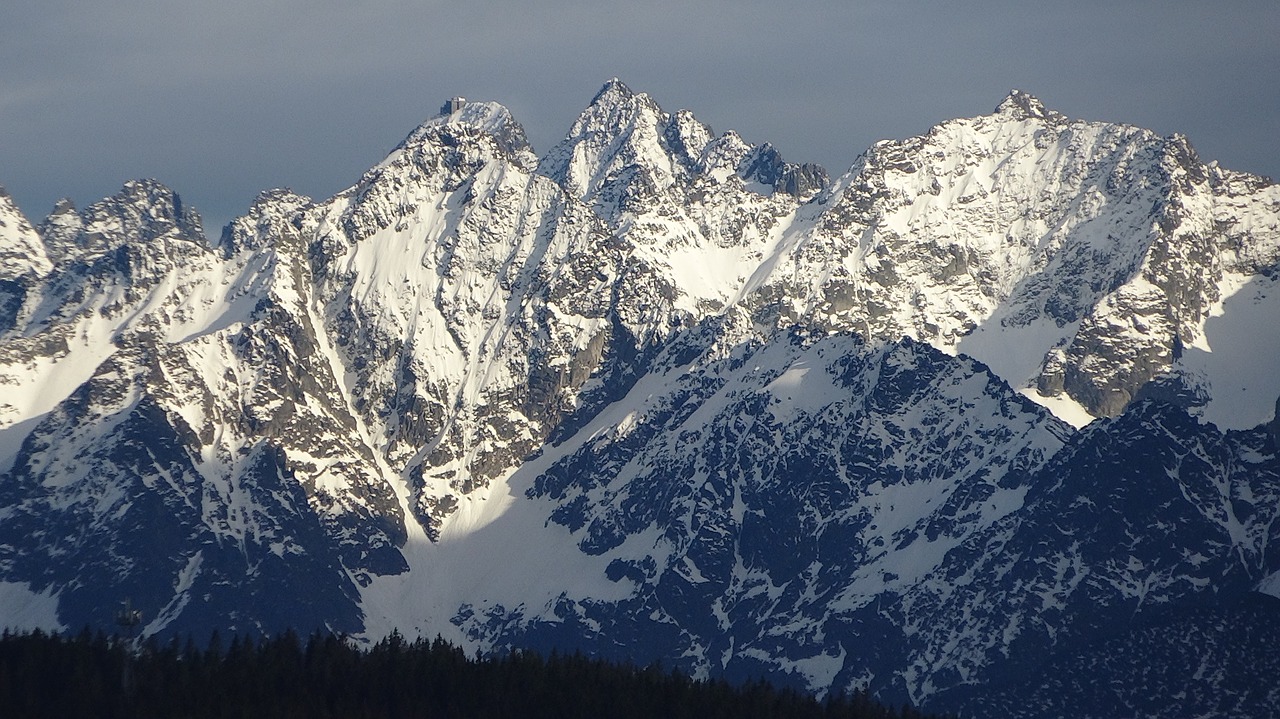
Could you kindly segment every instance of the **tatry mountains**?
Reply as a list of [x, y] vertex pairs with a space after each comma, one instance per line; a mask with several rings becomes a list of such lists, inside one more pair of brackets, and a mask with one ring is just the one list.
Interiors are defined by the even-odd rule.
[[0, 193], [0, 616], [9, 627], [110, 628], [121, 601], [141, 611], [140, 635], [160, 638], [325, 630], [372, 642], [392, 632], [452, 640], [471, 652], [572, 651], [738, 681], [759, 677], [819, 694], [867, 689], [878, 698], [966, 716], [1277, 716], [1280, 699], [1280, 186], [1200, 160], [1187, 140], [1130, 126], [1072, 119], [1015, 90], [990, 115], [944, 122], [918, 137], [875, 143], [840, 177], [702, 123], [614, 80], [600, 90], [557, 146], [536, 155], [510, 112], [494, 102], [451, 102], [342, 193], [320, 200], [272, 189], [210, 240], [195, 209], [158, 181], [138, 180], [83, 210], [64, 200], [36, 225]]

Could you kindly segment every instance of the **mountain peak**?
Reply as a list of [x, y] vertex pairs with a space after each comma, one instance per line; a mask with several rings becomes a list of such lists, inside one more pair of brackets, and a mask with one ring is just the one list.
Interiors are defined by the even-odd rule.
[[62, 197], [57, 200], [49, 214], [50, 216], [57, 215], [63, 215], [69, 213], [77, 213], [78, 209], [75, 204], [73, 199], [69, 197]]
[[173, 206], [178, 212], [182, 212], [182, 202], [179, 195], [175, 191], [156, 179], [151, 178], [129, 179], [123, 185], [121, 191], [111, 198], [119, 202], [139, 202], [149, 204], [158, 202], [168, 206]]
[[799, 198], [808, 199], [824, 189], [830, 184], [829, 176], [822, 166], [810, 163], [801, 164], [785, 162], [780, 153], [771, 143], [766, 142], [756, 147], [745, 156], [737, 169], [737, 173], [746, 180], [754, 180], [773, 187], [777, 190]]
[[635, 91], [619, 79], [615, 77], [606, 82], [594, 96], [581, 115], [574, 129], [578, 129], [583, 121], [592, 118], [599, 120], [607, 118], [616, 118], [639, 111], [653, 114], [657, 118], [666, 116], [654, 99], [646, 93]]
[[1014, 89], [1006, 97], [995, 109], [995, 114], [1008, 116], [1023, 120], [1035, 118], [1035, 119], [1052, 120], [1062, 118], [1060, 114], [1047, 109], [1038, 98], [1022, 90]]
[[58, 199], [49, 214], [39, 225], [38, 232], [47, 246], [54, 247], [67, 247], [71, 246], [84, 227], [84, 222], [77, 208], [71, 198], [66, 197]]
[[488, 101], [480, 102], [468, 102], [459, 97], [448, 101], [443, 109], [449, 110], [425, 121], [410, 137], [421, 137], [429, 128], [450, 127], [469, 127], [492, 135], [506, 135], [517, 129], [522, 137], [523, 129], [508, 109], [500, 103]]
[[[5, 189], [0, 186], [0, 280], [11, 280], [31, 271], [39, 275], [47, 274], [51, 266], [36, 230], [22, 213]], [[0, 305], [0, 332], [5, 328], [4, 308]], [[1, 301], [4, 293], [0, 293]]]
[[470, 102], [458, 96], [447, 101], [441, 109], [441, 113], [427, 120], [410, 134], [392, 155], [406, 147], [419, 144], [428, 138], [450, 128], [466, 128], [492, 137], [503, 151], [518, 164], [533, 166], [533, 153], [522, 125], [516, 120], [508, 108], [499, 103], [490, 101]]
[[[591, 194], [610, 176], [610, 167], [616, 170], [627, 164], [643, 165], [663, 175], [670, 175], [672, 158], [667, 155], [670, 138], [663, 138], [671, 119], [647, 94], [634, 92], [617, 78], [613, 78], [604, 85], [578, 117], [565, 137], [541, 159], [538, 171], [581, 197]], [[681, 126], [691, 130], [697, 123], [690, 115], [677, 118], [675, 124], [677, 133]]]
[[[200, 216], [192, 207], [185, 205], [181, 197], [176, 191], [157, 180], [150, 178], [127, 180], [120, 192], [105, 202], [131, 206], [123, 215], [119, 209], [113, 211], [117, 216], [133, 218], [158, 232], [164, 232], [171, 226], [188, 239], [200, 241], [205, 237]], [[95, 204], [86, 211], [92, 215], [98, 215]]]
[[97, 254], [131, 241], [150, 241], [169, 234], [193, 242], [206, 243], [200, 215], [193, 208], [185, 204], [178, 193], [155, 179], [136, 179], [125, 182], [118, 193], [93, 204], [79, 212], [70, 199], [59, 200], [47, 218], [40, 224], [39, 231], [54, 262], [86, 253]]
[[[1266, 654], [1200, 652], [1214, 626], [1235, 637], [1279, 622], [1187, 624], [1185, 653], [1129, 638], [1264, 585], [1280, 596], [1280, 554], [1265, 552], [1280, 523], [1276, 350], [1280, 345], [1280, 190], [1198, 166], [1184, 140], [1121, 124], [1067, 120], [1022, 91], [1009, 94], [996, 113], [944, 121], [920, 136], [878, 143], [830, 188], [821, 167], [786, 162], [777, 148], [712, 128], [613, 78], [537, 168], [507, 108], [455, 98], [352, 186], [319, 203], [286, 190], [265, 191], [213, 246], [188, 241], [191, 212], [168, 187], [144, 180], [82, 210], [63, 202], [37, 236], [0, 196], [0, 618], [38, 604], [56, 626], [111, 626], [113, 598], [131, 596], [149, 619], [141, 637], [332, 628], [374, 642], [392, 630], [463, 637], [470, 653], [552, 648], [671, 665], [707, 678], [765, 675], [801, 690], [866, 693], [960, 715], [953, 702], [1022, 685], [1029, 655], [1063, 675], [1136, 697], [1157, 671], [1186, 694], [1231, 704], [1265, 659], [1280, 677], [1280, 638], [1266, 637]], [[989, 704], [1067, 715], [1075, 685]], [[1177, 699], [1167, 716], [1212, 712]], [[1134, 648], [1112, 664], [1111, 639]], [[43, 250], [57, 265], [32, 266]]]
[[602, 101], [618, 99], [625, 100], [635, 97], [636, 93], [628, 86], [617, 77], [613, 77], [605, 83], [592, 99], [590, 105], [600, 104]]

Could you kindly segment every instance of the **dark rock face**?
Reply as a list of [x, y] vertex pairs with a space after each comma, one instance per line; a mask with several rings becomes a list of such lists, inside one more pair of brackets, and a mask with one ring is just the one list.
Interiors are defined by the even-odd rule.
[[[1280, 192], [1267, 181], [1201, 164], [1186, 141], [1124, 126], [1073, 121], [1016, 91], [989, 116], [949, 121], [918, 137], [875, 144], [835, 181], [820, 167], [792, 162], [611, 80], [548, 154], [538, 158], [505, 107], [474, 101], [426, 122], [350, 188], [324, 201], [272, 189], [211, 243], [178, 193], [147, 179], [83, 210], [63, 201], [36, 227], [0, 192], [0, 593], [51, 596], [64, 627], [109, 626], [116, 603], [130, 597], [152, 635], [305, 630], [443, 632], [478, 651], [553, 647], [743, 680], [762, 675], [814, 692], [869, 687], [882, 698], [977, 716], [1201, 712], [1248, 716], [1275, 704], [1274, 604], [1280, 568], [1266, 550], [1280, 525], [1279, 419], [1241, 421], [1232, 362], [1248, 352], [1225, 344], [1276, 337], [1265, 317], [1280, 260]], [[544, 552], [548, 576], [532, 576], [524, 560]], [[1045, 408], [1070, 419], [1106, 417], [1077, 431]]]
[[[2, 503], [8, 510], [0, 535], [5, 571], [41, 590], [50, 586], [59, 592], [59, 616], [66, 625], [110, 627], [118, 602], [128, 597], [147, 619], [146, 634], [203, 636], [212, 628], [255, 634], [275, 633], [290, 627], [351, 631], [360, 628], [356, 588], [340, 574], [338, 558], [278, 447], [266, 442], [245, 452], [242, 471], [223, 485], [208, 482], [193, 463], [191, 452], [199, 442], [182, 418], [170, 415], [153, 399], [138, 395], [137, 378], [120, 378], [127, 363], [113, 360], [92, 380], [83, 385], [29, 435], [3, 487]], [[95, 418], [111, 418], [106, 436], [96, 436]]]
[[[512, 645], [556, 649], [582, 646], [620, 660], [636, 650], [690, 670], [744, 677], [762, 671], [811, 687], [816, 669], [832, 688], [869, 684], [885, 700], [925, 702], [932, 709], [997, 717], [1023, 699], [1016, 711], [1031, 716], [1070, 714], [1082, 687], [1112, 686], [1117, 693], [1083, 691], [1083, 700], [1098, 717], [1116, 705], [1171, 718], [1187, 705], [1147, 691], [1152, 681], [1204, 696], [1205, 705], [1229, 707], [1231, 716], [1249, 716], [1268, 707], [1279, 656], [1269, 641], [1276, 607], [1252, 590], [1280, 568], [1268, 554], [1280, 502], [1280, 462], [1273, 439], [1263, 430], [1223, 434], [1166, 403], [1138, 403], [1115, 420], [1074, 435], [1055, 453], [1060, 432], [1029, 414], [1024, 421], [1042, 435], [984, 431], [962, 404], [937, 413], [942, 424], [912, 426], [914, 456], [870, 438], [893, 436], [897, 407], [928, 413], [957, 361], [896, 347], [872, 362], [840, 362], [862, 397], [851, 417], [842, 414], [836, 398], [812, 420], [777, 423], [778, 394], [763, 397], [689, 379], [696, 392], [671, 398], [677, 412], [655, 411], [656, 435], [700, 447], [696, 455], [658, 454], [639, 428], [626, 437], [602, 438], [540, 476], [533, 492], [558, 500], [552, 520], [575, 532], [585, 553], [615, 555], [606, 572], [608, 580], [635, 586], [630, 600], [564, 599], [547, 618], [530, 618], [527, 611], [472, 607], [454, 618], [466, 631]], [[736, 397], [708, 430], [695, 430], [687, 420], [724, 394]], [[628, 542], [657, 528], [656, 552], [637, 557]], [[1013, 418], [1030, 409], [1009, 398], [1002, 413]], [[1236, 668], [1196, 672], [1212, 656]], [[924, 507], [899, 504], [926, 486]], [[904, 361], [904, 352], [917, 355], [896, 375], [885, 366]], [[930, 545], [948, 547], [922, 566]], [[1260, 674], [1237, 673], [1249, 661]]]
[[[987, 587], [989, 598], [1021, 596], [1029, 626], [1003, 626], [1016, 635], [1009, 652], [1028, 657], [1046, 654], [1055, 645], [1071, 648], [1101, 640], [1148, 610], [1215, 603], [1214, 596], [1243, 596], [1277, 569], [1264, 550], [1275, 530], [1272, 525], [1280, 489], [1280, 470], [1274, 445], [1259, 431], [1222, 434], [1212, 427], [1200, 425], [1179, 408], [1168, 404], [1139, 403], [1112, 422], [1096, 424], [1077, 435], [1039, 472], [1044, 478], [1027, 496], [1027, 511], [1010, 534], [992, 536], [1004, 555], [1021, 557], [1011, 569], [1004, 568], [999, 591]], [[957, 557], [955, 576], [992, 561], [994, 543]]]
[[807, 163], [799, 164], [784, 162], [779, 152], [766, 142], [743, 159], [737, 169], [737, 173], [745, 179], [756, 181], [771, 186], [776, 190], [800, 198], [808, 199], [826, 189], [830, 184], [830, 179], [825, 169], [819, 165]]
[[1277, 446], [1280, 446], [1280, 398], [1278, 398], [1276, 404], [1276, 411], [1274, 419], [1269, 423], [1267, 425], [1267, 429], [1271, 435]]
[[13, 329], [17, 322], [19, 312], [27, 300], [28, 288], [26, 282], [11, 280], [0, 280], [0, 332], [7, 332]]
[[1273, 597], [1255, 594], [1217, 606], [1197, 606], [1168, 610], [1156, 609], [1092, 644], [1073, 651], [1060, 651], [1036, 667], [1037, 671], [966, 696], [962, 690], [948, 696], [946, 704], [963, 716], [1018, 717], [1069, 716], [1103, 719], [1115, 716], [1178, 717], [1191, 715], [1246, 718], [1268, 715], [1280, 700], [1273, 678], [1280, 675], [1280, 654], [1277, 650], [1280, 603]]

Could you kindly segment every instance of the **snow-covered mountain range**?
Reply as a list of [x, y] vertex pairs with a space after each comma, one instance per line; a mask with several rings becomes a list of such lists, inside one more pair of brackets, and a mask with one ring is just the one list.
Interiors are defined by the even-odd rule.
[[324, 201], [268, 190], [214, 242], [175, 191], [146, 179], [80, 211], [66, 200], [36, 226], [0, 193], [0, 612], [9, 626], [109, 627], [120, 600], [143, 610], [145, 635], [324, 628], [366, 637], [439, 633], [472, 649], [559, 648], [737, 678], [763, 675], [819, 692], [869, 686], [883, 698], [979, 716], [1052, 715], [1070, 707], [1104, 715], [1253, 714], [1280, 705], [1280, 555], [1267, 550], [1280, 527], [1280, 186], [1199, 161], [1187, 140], [1121, 125], [1070, 119], [1015, 90], [988, 116], [945, 122], [919, 137], [875, 144], [840, 178], [710, 127], [614, 80], [603, 86], [558, 145], [539, 157], [506, 108], [472, 102], [428, 120], [346, 191]]

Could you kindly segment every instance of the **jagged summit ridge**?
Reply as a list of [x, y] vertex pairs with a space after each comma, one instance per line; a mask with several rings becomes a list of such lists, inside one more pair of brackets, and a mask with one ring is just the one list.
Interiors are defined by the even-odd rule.
[[589, 105], [595, 105], [604, 101], [607, 96], [616, 96], [626, 98], [633, 97], [637, 94], [630, 87], [619, 78], [615, 76], [606, 81], [592, 98]]
[[[1069, 120], [1038, 109], [1028, 96], [1014, 95], [993, 115], [944, 122], [921, 137], [877, 143], [818, 200], [812, 228], [797, 237], [779, 275], [814, 279], [808, 288], [790, 279], [777, 294], [791, 301], [775, 310], [784, 318], [812, 312], [825, 323], [886, 338], [907, 335], [972, 354], [994, 365], [1014, 386], [1031, 387], [1052, 406], [1064, 397], [1093, 416], [1115, 414], [1127, 404], [1138, 387], [1171, 366], [1175, 337], [1199, 337], [1216, 293], [1207, 287], [1186, 294], [1169, 276], [1171, 260], [1179, 277], [1220, 277], [1216, 255], [1233, 264], [1239, 242], [1261, 250], [1266, 259], [1238, 271], [1250, 276], [1276, 260], [1277, 234], [1254, 224], [1245, 238], [1215, 228], [1212, 217], [1249, 195], [1248, 207], [1271, 207], [1275, 193], [1261, 185], [1227, 187], [1214, 181], [1181, 141], [1130, 126]], [[1124, 332], [1124, 323], [1102, 317], [1119, 307], [1145, 317], [1140, 324], [1159, 329]], [[1085, 355], [1104, 345], [1128, 356], [1115, 364]], [[1003, 347], [1037, 343], [1037, 351], [1012, 355]]]
[[461, 107], [453, 112], [443, 112], [427, 120], [410, 134], [390, 155], [383, 165], [408, 148], [443, 137], [450, 137], [452, 132], [475, 132], [491, 138], [512, 161], [528, 169], [536, 166], [537, 161], [523, 128], [506, 107], [496, 102], [474, 102], [462, 101]]
[[642, 180], [662, 190], [680, 181], [689, 182], [700, 176], [724, 180], [723, 170], [806, 199], [826, 185], [826, 172], [817, 165], [788, 166], [768, 143], [754, 149], [731, 130], [719, 138], [687, 110], [667, 114], [646, 93], [637, 93], [616, 78], [605, 84], [574, 123], [565, 139], [544, 157], [538, 169], [584, 199], [595, 197], [602, 182], [625, 171], [640, 173]]
[[0, 281], [15, 281], [25, 275], [43, 276], [52, 267], [39, 234], [14, 203], [10, 195], [0, 185]]
[[1055, 111], [1048, 110], [1039, 99], [1028, 93], [1015, 88], [995, 109], [996, 114], [1009, 116], [1020, 120], [1035, 119], [1050, 121], [1056, 121], [1068, 119], [1063, 115]]
[[657, 659], [701, 675], [773, 676], [817, 691], [871, 686], [890, 700], [949, 701], [973, 687], [983, 690], [1027, 656], [1088, 665], [1091, 642], [1163, 611], [1274, 588], [1280, 569], [1264, 550], [1275, 530], [1277, 376], [1262, 357], [1274, 357], [1280, 194], [1262, 179], [1201, 164], [1186, 142], [1130, 126], [1071, 120], [1016, 92], [992, 114], [944, 122], [921, 136], [877, 143], [838, 179], [674, 111], [614, 80], [602, 88], [555, 149], [537, 159], [509, 111], [495, 103], [450, 104], [342, 193], [317, 200], [285, 190], [264, 191], [212, 246], [197, 236], [198, 217], [168, 188], [143, 180], [82, 211], [63, 204], [36, 228], [0, 200], [1, 250], [38, 258], [0, 281], [0, 595], [34, 597], [68, 626], [111, 621], [99, 598], [127, 594], [148, 614], [147, 635], [323, 627], [375, 637], [385, 632], [441, 633], [474, 649], [532, 646]]
[[70, 200], [60, 200], [39, 228], [53, 262], [81, 260], [104, 254], [140, 238], [144, 241], [154, 241], [165, 236], [204, 244], [205, 238], [200, 216], [194, 208], [185, 205], [178, 193], [154, 179], [128, 180], [116, 195], [93, 204], [78, 212]]

